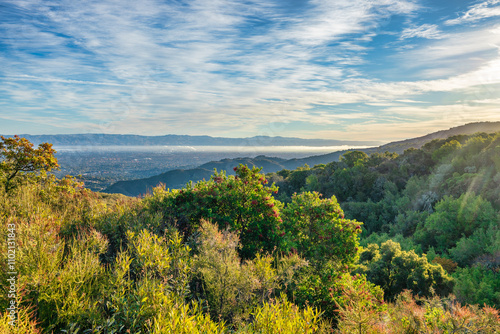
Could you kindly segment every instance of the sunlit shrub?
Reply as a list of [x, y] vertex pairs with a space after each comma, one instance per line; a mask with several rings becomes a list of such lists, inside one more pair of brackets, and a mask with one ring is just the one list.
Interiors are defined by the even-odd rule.
[[330, 332], [329, 323], [321, 319], [321, 313], [310, 306], [300, 309], [295, 305], [291, 303], [283, 296], [276, 300], [267, 303], [262, 306], [257, 308], [252, 312], [253, 318], [251, 323], [239, 329], [236, 333], [257, 333], [261, 334], [288, 333], [296, 333], [313, 334], [326, 333]]
[[238, 255], [239, 239], [237, 235], [227, 230], [219, 231], [216, 225], [203, 221], [201, 227], [196, 263], [197, 271], [201, 277], [204, 287], [202, 296], [206, 299], [211, 314], [214, 319], [223, 319], [227, 321], [241, 322], [248, 318], [250, 309], [256, 305], [264, 303], [274, 296], [275, 291], [282, 285], [286, 285], [290, 283], [296, 270], [305, 265], [305, 261], [296, 256], [274, 258], [269, 255], [258, 255], [252, 260], [241, 261]]

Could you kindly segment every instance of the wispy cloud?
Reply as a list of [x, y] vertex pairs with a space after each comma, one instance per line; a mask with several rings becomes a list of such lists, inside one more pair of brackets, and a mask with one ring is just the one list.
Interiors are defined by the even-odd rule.
[[500, 16], [500, 0], [487, 0], [474, 5], [468, 8], [470, 9], [464, 13], [456, 18], [445, 21], [445, 24], [450, 25], [455, 25], [478, 21], [484, 19], [497, 16]]
[[434, 39], [440, 39], [444, 37], [442, 33], [439, 29], [437, 25], [433, 24], [424, 24], [417, 27], [413, 27], [404, 29], [399, 39], [405, 39], [419, 37], [419, 38]]
[[75, 80], [71, 80], [56, 78], [45, 78], [28, 75], [20, 75], [18, 76], [7, 76], [6, 79], [10, 81], [27, 81], [50, 82], [63, 83], [72, 84], [95, 85], [113, 86], [117, 86], [126, 87], [130, 85], [127, 85], [110, 82], [97, 82], [89, 81]]
[[[318, 132], [368, 124], [397, 123], [404, 116], [386, 113], [387, 108], [401, 108], [410, 115], [415, 109], [403, 109], [414, 104], [436, 105], [428, 96], [435, 94], [468, 94], [478, 86], [491, 87], [497, 84], [500, 36], [493, 27], [477, 27], [472, 30], [451, 30], [437, 24], [438, 20], [422, 20], [423, 8], [417, 0], [341, 0], [337, 1], [223, 0], [165, 1], [158, 0], [90, 1], [83, 2], [66, 0], [51, 3], [35, 0], [11, 1], [5, 0], [10, 15], [0, 16], [0, 41], [5, 47], [0, 50], [0, 105], [0, 115], [17, 115], [18, 119], [31, 117], [42, 125], [70, 127], [92, 132], [123, 132], [147, 134], [183, 133], [237, 136], [254, 134], [273, 126], [275, 136], [296, 130], [296, 136], [309, 136], [309, 128], [317, 127]], [[392, 49], [392, 44], [400, 45], [411, 40], [413, 47]], [[494, 8], [499, 1], [489, 1], [488, 8]], [[402, 69], [408, 72], [408, 77], [397, 76]], [[388, 79], [378, 74], [387, 72]], [[408, 27], [409, 22], [420, 22]]]

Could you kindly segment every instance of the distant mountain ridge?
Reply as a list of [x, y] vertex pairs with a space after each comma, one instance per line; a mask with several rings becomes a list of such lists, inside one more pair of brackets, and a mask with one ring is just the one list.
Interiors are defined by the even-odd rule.
[[[248, 158], [226, 159], [210, 162], [193, 169], [186, 170], [182, 169], [172, 170], [153, 177], [141, 179], [125, 181], [120, 181], [107, 188], [104, 192], [113, 193], [119, 193], [131, 196], [136, 196], [144, 194], [150, 191], [161, 182], [167, 187], [172, 189], [184, 187], [190, 181], [196, 182], [205, 179], [209, 179], [213, 173], [213, 169], [224, 170], [229, 175], [234, 174], [233, 167], [241, 163], [251, 166], [262, 167], [264, 173], [276, 172], [283, 169], [294, 169], [305, 164], [312, 166], [339, 160], [340, 156], [348, 150], [343, 150], [326, 154], [297, 159], [285, 159], [272, 157], [260, 156], [253, 158]], [[426, 143], [434, 139], [443, 139], [453, 135], [464, 134], [472, 134], [478, 132], [483, 132], [492, 133], [500, 131], [500, 122], [479, 122], [477, 123], [472, 123], [436, 132], [420, 137], [390, 143], [376, 147], [359, 150], [369, 154], [376, 152], [383, 152], [388, 151], [400, 154], [410, 147], [420, 148]]]
[[330, 139], [306, 139], [290, 137], [283, 137], [257, 136], [246, 138], [231, 138], [204, 136], [174, 135], [154, 136], [129, 135], [115, 134], [72, 134], [50, 135], [34, 135], [24, 134], [19, 136], [26, 138], [36, 145], [45, 142], [51, 143], [56, 146], [151, 146], [155, 145], [176, 146], [340, 146], [344, 145], [363, 146], [372, 146], [379, 145], [381, 142], [373, 141], [332, 140]]

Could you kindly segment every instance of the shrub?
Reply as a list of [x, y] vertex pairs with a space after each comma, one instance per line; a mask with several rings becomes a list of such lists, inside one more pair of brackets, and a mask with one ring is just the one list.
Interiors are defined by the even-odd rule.
[[165, 220], [174, 225], [187, 236], [197, 231], [201, 220], [205, 219], [217, 223], [221, 229], [228, 228], [232, 231], [238, 233], [242, 246], [238, 253], [244, 258], [253, 258], [257, 252], [271, 252], [276, 247], [280, 247], [281, 240], [282, 222], [280, 215], [282, 204], [271, 196], [278, 189], [274, 186], [266, 187], [267, 181], [258, 168], [251, 169], [244, 165], [235, 166], [236, 176], [226, 176], [224, 172], [214, 174], [209, 181], [201, 181], [195, 184], [188, 184], [185, 189], [168, 191], [155, 190], [153, 196], [146, 199], [147, 205], [152, 212], [161, 212]]
[[252, 312], [253, 320], [251, 323], [236, 331], [236, 333], [258, 333], [263, 334], [286, 333], [292, 333], [317, 334], [330, 332], [329, 328], [329, 324], [321, 319], [320, 312], [309, 306], [305, 307], [304, 309], [300, 309], [295, 305], [286, 300], [286, 296], [282, 296], [278, 299], [267, 303], [262, 306], [257, 308]]
[[241, 322], [248, 318], [251, 308], [264, 303], [274, 296], [275, 292], [282, 285], [290, 284], [295, 271], [302, 266], [306, 266], [306, 262], [295, 256], [274, 258], [269, 255], [257, 255], [254, 259], [241, 262], [237, 252], [239, 245], [239, 240], [236, 234], [227, 230], [219, 231], [216, 226], [203, 220], [201, 227], [201, 234], [199, 238], [198, 253], [195, 258], [196, 270], [201, 277], [204, 288], [202, 295], [208, 304], [213, 319], [222, 319], [232, 322]]

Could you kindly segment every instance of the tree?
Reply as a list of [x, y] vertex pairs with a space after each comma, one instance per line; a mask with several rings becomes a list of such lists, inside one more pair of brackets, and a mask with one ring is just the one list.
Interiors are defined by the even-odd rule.
[[268, 182], [263, 174], [259, 173], [261, 168], [249, 168], [245, 165], [240, 165], [234, 168], [235, 176], [228, 176], [223, 172], [216, 172], [209, 181], [201, 181], [194, 184], [190, 183], [184, 189], [168, 191], [155, 190], [155, 195], [148, 199], [150, 209], [154, 212], [161, 212], [167, 221], [173, 222], [187, 237], [196, 232], [202, 219], [218, 224], [219, 229], [229, 228], [232, 232], [236, 232], [241, 242], [240, 256], [245, 259], [252, 258], [260, 251], [271, 252], [275, 246], [279, 248], [283, 238], [282, 219], [279, 212], [284, 205], [271, 195], [279, 190], [275, 185], [265, 186]]
[[344, 214], [335, 197], [324, 199], [320, 198], [320, 194], [316, 192], [305, 192], [300, 194], [294, 194], [290, 203], [283, 210], [285, 236], [283, 246], [284, 250], [295, 250], [314, 265], [321, 267], [326, 262], [332, 260], [344, 265], [353, 264], [356, 260], [359, 243], [358, 233], [361, 233], [361, 223], [353, 220], [344, 219]]
[[361, 151], [348, 151], [341, 155], [340, 160], [341, 161], [346, 163], [348, 167], [353, 167], [359, 165], [364, 165], [364, 164], [368, 159], [369, 158], [367, 154]]
[[14, 188], [12, 182], [17, 176], [42, 170], [48, 171], [59, 167], [57, 160], [54, 155], [56, 152], [49, 143], [42, 143], [35, 149], [33, 144], [25, 138], [15, 135], [14, 137], [8, 138], [1, 136], [0, 149], [0, 172], [5, 179], [4, 189], [6, 193]]
[[475, 194], [470, 192], [462, 194], [459, 198], [454, 198], [450, 196], [446, 196], [436, 204], [435, 211], [425, 221], [423, 225], [419, 225], [414, 235], [414, 239], [426, 249], [431, 246], [436, 248], [437, 253], [443, 254], [451, 248], [457, 246], [457, 242], [462, 238], [471, 236], [479, 229], [487, 229], [492, 224], [496, 224], [498, 219], [495, 211], [490, 202]]
[[360, 254], [360, 266], [358, 271], [366, 275], [369, 281], [382, 287], [385, 295], [390, 300], [394, 300], [399, 293], [406, 289], [410, 289], [416, 294], [426, 296], [430, 296], [434, 290], [438, 295], [447, 295], [451, 290], [453, 283], [452, 279], [444, 270], [440, 265], [429, 263], [425, 256], [418, 256], [413, 250], [409, 251], [405, 251], [401, 250], [400, 244], [389, 239], [381, 245], [371, 244]]

